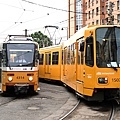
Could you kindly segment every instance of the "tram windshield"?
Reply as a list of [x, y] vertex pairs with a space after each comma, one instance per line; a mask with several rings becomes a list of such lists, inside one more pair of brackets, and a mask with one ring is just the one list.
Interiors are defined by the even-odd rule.
[[34, 60], [34, 55], [35, 45], [33, 44], [17, 44], [19, 43], [15, 44], [10, 44], [12, 43], [8, 44], [7, 45], [7, 52], [8, 66], [12, 67], [15, 66], [13, 67], [22, 66], [33, 66]]
[[109, 67], [114, 68], [120, 67], [120, 28], [116, 27], [108, 27], [104, 28], [98, 28], [96, 31], [96, 65], [101, 68]]

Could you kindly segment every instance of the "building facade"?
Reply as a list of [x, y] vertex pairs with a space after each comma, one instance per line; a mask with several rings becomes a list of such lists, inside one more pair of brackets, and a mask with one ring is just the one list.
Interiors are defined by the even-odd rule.
[[87, 25], [106, 24], [120, 24], [120, 0], [68, 0], [68, 31], [68, 37], [72, 36], [76, 31], [83, 27]]

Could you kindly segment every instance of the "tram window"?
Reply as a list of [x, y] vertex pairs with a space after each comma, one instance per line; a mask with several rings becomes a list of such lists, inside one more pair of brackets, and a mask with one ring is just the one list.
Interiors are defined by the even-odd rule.
[[84, 52], [81, 52], [81, 64], [83, 64], [84, 60]]
[[80, 64], [80, 51], [78, 51], [78, 64]]
[[52, 55], [52, 64], [58, 64], [59, 52], [53, 52]]
[[39, 60], [39, 64], [42, 65], [43, 65], [44, 55], [45, 54], [40, 54]]
[[12, 62], [15, 62], [16, 60], [17, 54], [11, 53], [9, 58], [11, 59], [8, 61]]
[[51, 65], [51, 54], [49, 54], [49, 65]]
[[87, 38], [86, 41], [86, 50], [85, 61], [86, 65], [91, 66], [92, 68], [94, 61], [94, 57], [93, 52], [94, 54], [93, 47], [93, 36], [92, 38], [91, 36]]
[[63, 57], [64, 59], [63, 55], [64, 51], [62, 49], [62, 66], [63, 64], [63, 59], [64, 61]]
[[71, 47], [71, 64], [74, 64], [75, 63], [74, 56], [75, 48], [75, 44], [72, 44]]
[[67, 52], [67, 64], [70, 64], [70, 47], [69, 45]]
[[50, 65], [51, 63], [51, 54], [46, 53], [48, 54], [46, 54], [45, 63], [46, 65]]
[[80, 43], [78, 43], [78, 64], [80, 64]]
[[66, 55], [67, 57], [66, 53], [67, 55], [67, 49], [64, 49], [64, 64], [66, 64], [67, 59]]

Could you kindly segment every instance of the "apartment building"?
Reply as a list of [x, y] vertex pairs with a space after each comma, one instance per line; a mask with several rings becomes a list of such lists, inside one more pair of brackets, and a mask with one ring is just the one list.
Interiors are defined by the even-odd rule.
[[81, 22], [83, 21], [82, 16], [82, 9], [83, 11], [81, 4], [82, 6], [82, 1], [80, 0], [68, 0], [68, 12], [69, 10], [68, 15], [68, 37], [72, 36], [76, 31], [77, 30], [81, 28], [83, 23]]
[[69, 10], [68, 17], [68, 35], [69, 37], [73, 35], [76, 31], [83, 27], [87, 25], [106, 24], [120, 24], [120, 0], [68, 0], [68, 12]]

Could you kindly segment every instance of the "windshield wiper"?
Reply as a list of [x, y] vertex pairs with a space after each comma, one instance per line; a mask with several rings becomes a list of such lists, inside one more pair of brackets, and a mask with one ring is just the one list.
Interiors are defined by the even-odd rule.
[[118, 69], [115, 67], [110, 67], [113, 68], [117, 73]]
[[8, 66], [11, 71], [11, 67], [9, 63]]
[[[117, 67], [114, 67], [111, 62], [111, 68], [113, 68], [116, 72], [118, 70]], [[117, 63], [116, 62], [116, 64], [117, 64]]]
[[115, 71], [119, 70], [117, 68], [118, 66], [116, 62], [112, 62], [114, 63], [110, 62], [108, 65], [107, 63], [107, 67], [114, 69]]

